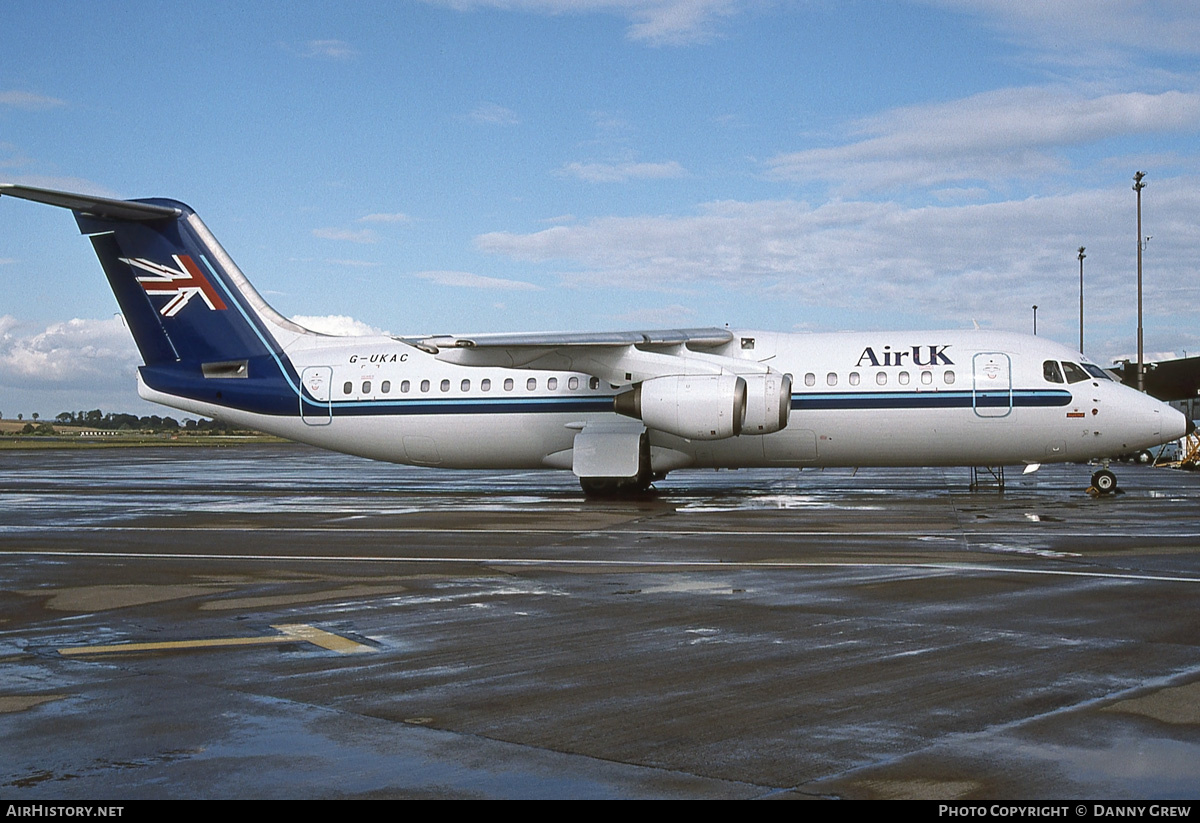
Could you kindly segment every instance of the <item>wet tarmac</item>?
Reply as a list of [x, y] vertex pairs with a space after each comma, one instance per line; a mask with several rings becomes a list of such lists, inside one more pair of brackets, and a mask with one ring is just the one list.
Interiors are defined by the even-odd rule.
[[374, 797], [817, 798], [1197, 798], [1200, 790], [1200, 475], [1132, 465], [1116, 469], [1126, 494], [1096, 500], [1085, 494], [1088, 466], [1048, 466], [1032, 476], [1010, 472], [1007, 492], [967, 492], [967, 470], [681, 472], [645, 500], [585, 502], [569, 473], [442, 472], [372, 463], [294, 446], [0, 452], [0, 795], [9, 800], [57, 799]]

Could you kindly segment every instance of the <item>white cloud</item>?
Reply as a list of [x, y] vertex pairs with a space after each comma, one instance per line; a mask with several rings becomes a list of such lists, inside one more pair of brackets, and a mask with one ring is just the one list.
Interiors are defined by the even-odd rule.
[[382, 264], [376, 261], [372, 261], [353, 259], [325, 258], [323, 262], [332, 265], [349, 267], [374, 268], [381, 266]]
[[397, 212], [398, 213], [379, 213], [369, 214], [363, 217], [359, 218], [358, 222], [379, 223], [404, 223], [411, 222], [412, 218], [406, 214]]
[[633, 326], [648, 327], [659, 327], [678, 326], [693, 322], [698, 314], [695, 309], [678, 304], [673, 304], [660, 307], [638, 309], [614, 316], [614, 322]]
[[1051, 172], [1064, 168], [1066, 162], [1054, 149], [1087, 144], [1110, 138], [1160, 133], [1200, 131], [1200, 94], [1172, 90], [1157, 94], [1121, 93], [1089, 98], [1061, 89], [1027, 87], [996, 90], [945, 103], [898, 108], [858, 123], [853, 131], [864, 138], [845, 145], [781, 154], [767, 162], [774, 177], [791, 181], [825, 180], [844, 193], [910, 184], [933, 187], [968, 180], [1000, 180]]
[[662, 179], [683, 177], [686, 173], [684, 169], [676, 160], [659, 163], [635, 162], [613, 163], [584, 163], [574, 162], [563, 165], [560, 173], [577, 177], [588, 182], [625, 182], [632, 179]]
[[[925, 322], [948, 323], [968, 327], [974, 318], [987, 325], [1026, 330], [1031, 304], [1040, 304], [1039, 329], [1069, 329], [1077, 320], [1077, 247], [1087, 245], [1087, 288], [1090, 324], [1128, 324], [1133, 301], [1132, 192], [1123, 184], [1114, 188], [988, 204], [909, 207], [898, 203], [832, 202], [817, 206], [795, 201], [713, 201], [693, 215], [610, 217], [525, 234], [497, 232], [476, 237], [478, 249], [522, 261], [551, 264], [566, 281], [619, 289], [663, 291], [730, 289], [761, 299], [794, 301], [800, 311], [820, 307], [927, 318]], [[1148, 234], [1155, 234], [1146, 266], [1151, 299], [1146, 308], [1161, 329], [1176, 328], [1183, 335], [1186, 323], [1175, 308], [1200, 302], [1200, 282], [1194, 276], [1195, 261], [1200, 258], [1200, 188], [1193, 180], [1158, 180], [1151, 208], [1148, 188], [1143, 198]]]
[[658, 45], [678, 45], [711, 40], [713, 33], [713, 24], [719, 18], [733, 15], [738, 9], [738, 5], [731, 0], [663, 0], [659, 2], [646, 2], [622, 4], [626, 6], [629, 16], [635, 21], [628, 31], [630, 39]]
[[296, 315], [291, 318], [292, 321], [311, 330], [324, 334], [339, 336], [371, 336], [386, 335], [390, 333], [344, 315], [310, 316]]
[[517, 125], [520, 121], [518, 115], [512, 110], [494, 103], [485, 103], [476, 107], [469, 115], [471, 119], [477, 122], [498, 125]]
[[367, 244], [377, 242], [377, 236], [371, 229], [365, 229], [355, 230], [332, 227], [312, 229], [312, 234], [317, 238]]
[[114, 381], [125, 380], [132, 384], [140, 358], [131, 336], [120, 317], [105, 319], [75, 319], [51, 325], [40, 331], [27, 332], [19, 321], [10, 314], [0, 317], [0, 384], [28, 389], [39, 388], [59, 388], [69, 385], [109, 390]]
[[1142, 0], [996, 0], [920, 0], [926, 4], [944, 7], [976, 16], [1009, 35], [1018, 45], [1041, 50], [1046, 57], [1062, 63], [1093, 61], [1112, 61], [1120, 54], [1129, 55], [1136, 51], [1190, 54], [1200, 53], [1200, 12], [1193, 0], [1162, 0], [1150, 4]]
[[0, 106], [6, 106], [26, 110], [44, 110], [65, 105], [65, 101], [52, 97], [21, 91], [12, 90], [0, 92]]
[[462, 10], [488, 8], [555, 15], [566, 14], [615, 14], [631, 21], [626, 33], [629, 39], [654, 45], [679, 45], [711, 41], [717, 20], [737, 13], [742, 6], [733, 0], [424, 0], [429, 3]]
[[357, 56], [357, 51], [346, 41], [335, 39], [319, 39], [307, 41], [301, 51], [301, 55], [307, 58], [346, 60]]
[[416, 277], [430, 281], [438, 285], [457, 288], [470, 288], [517, 291], [540, 291], [541, 287], [528, 282], [484, 276], [467, 272], [453, 271], [423, 271], [415, 273]]

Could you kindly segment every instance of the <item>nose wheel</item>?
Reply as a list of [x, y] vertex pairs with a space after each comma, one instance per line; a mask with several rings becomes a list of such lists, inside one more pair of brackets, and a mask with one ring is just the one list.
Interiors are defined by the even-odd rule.
[[1091, 478], [1091, 486], [1088, 490], [1090, 494], [1093, 492], [1098, 496], [1106, 496], [1113, 495], [1118, 493], [1118, 486], [1117, 479], [1114, 473], [1107, 469], [1102, 469], [1095, 472]]

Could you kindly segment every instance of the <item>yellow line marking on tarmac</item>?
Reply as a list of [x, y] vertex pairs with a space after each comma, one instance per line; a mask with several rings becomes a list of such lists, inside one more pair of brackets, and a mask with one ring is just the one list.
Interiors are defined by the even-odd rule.
[[328, 632], [306, 624], [279, 624], [271, 627], [295, 639], [303, 640], [323, 648], [343, 654], [364, 653], [374, 651], [368, 646], [352, 641], [347, 638]]
[[311, 643], [325, 649], [343, 654], [373, 652], [370, 647], [305, 624], [281, 624], [270, 627], [281, 632], [280, 635], [261, 637], [215, 638], [191, 640], [70, 647], [58, 649], [59, 655], [74, 656], [134, 652], [178, 650], [291, 643], [299, 641]]

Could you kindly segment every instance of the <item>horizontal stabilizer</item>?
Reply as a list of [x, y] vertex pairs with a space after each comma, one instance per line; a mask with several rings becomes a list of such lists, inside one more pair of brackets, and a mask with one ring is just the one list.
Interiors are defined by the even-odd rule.
[[178, 218], [183, 213], [177, 208], [93, 196], [13, 184], [0, 184], [0, 196], [5, 195], [65, 208], [89, 215], [107, 219], [133, 221], [149, 221]]

